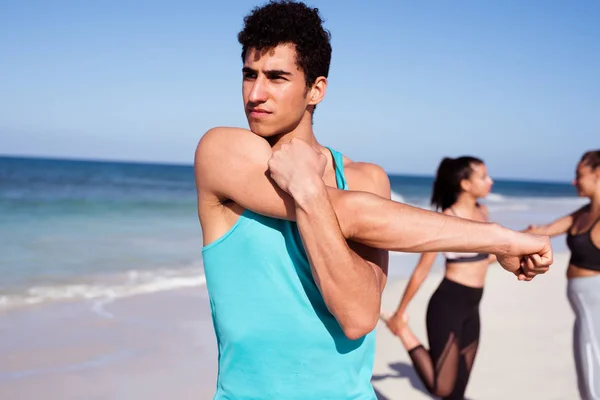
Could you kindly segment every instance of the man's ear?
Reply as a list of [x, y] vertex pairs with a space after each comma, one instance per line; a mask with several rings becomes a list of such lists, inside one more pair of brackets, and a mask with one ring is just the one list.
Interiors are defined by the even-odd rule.
[[324, 98], [326, 93], [327, 85], [327, 78], [323, 77], [318, 77], [315, 82], [309, 90], [308, 93], [308, 105], [316, 105], [320, 103]]

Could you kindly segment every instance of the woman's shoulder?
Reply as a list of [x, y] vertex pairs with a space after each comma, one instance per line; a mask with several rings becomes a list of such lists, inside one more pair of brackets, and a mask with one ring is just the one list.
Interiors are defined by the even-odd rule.
[[453, 212], [452, 207], [448, 207], [448, 208], [442, 210], [441, 213], [447, 215], [455, 216], [457, 215]]

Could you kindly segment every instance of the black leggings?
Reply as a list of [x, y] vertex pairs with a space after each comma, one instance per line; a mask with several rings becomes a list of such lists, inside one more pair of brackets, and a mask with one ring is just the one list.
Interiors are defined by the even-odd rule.
[[409, 351], [414, 367], [430, 393], [445, 399], [459, 400], [463, 399], [479, 343], [480, 321], [478, 308], [483, 292], [483, 288], [475, 288], [466, 286], [444, 278], [439, 286], [432, 296], [429, 303], [426, 318], [426, 322], [430, 348], [428, 352], [421, 344]]

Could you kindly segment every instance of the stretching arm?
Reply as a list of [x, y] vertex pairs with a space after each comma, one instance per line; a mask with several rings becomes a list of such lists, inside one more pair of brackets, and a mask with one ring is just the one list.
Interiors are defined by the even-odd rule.
[[374, 247], [403, 252], [438, 252], [442, 251], [463, 252], [478, 252], [502, 255], [517, 253], [516, 243], [530, 239], [537, 244], [537, 238], [507, 229], [495, 223], [479, 222], [447, 215], [384, 199], [367, 193], [355, 192], [344, 194], [332, 192], [330, 196], [340, 220], [346, 220], [345, 229], [346, 236]]
[[[329, 197], [344, 237], [380, 249], [409, 252], [451, 251], [462, 252], [485, 252], [500, 255], [526, 255], [536, 253], [552, 258], [548, 243], [535, 236], [512, 231], [496, 224], [476, 222], [449, 216], [389, 200], [370, 193], [327, 188]], [[268, 175], [268, 164], [272, 151], [267, 141], [246, 130], [233, 128], [215, 128], [204, 135], [196, 150], [195, 171], [200, 191], [209, 191], [224, 200], [231, 200], [243, 207], [263, 215], [296, 221], [296, 208], [293, 198], [277, 186]], [[514, 272], [520, 267], [513, 259], [508, 269]]]
[[560, 235], [566, 233], [572, 226], [574, 221], [581, 212], [585, 210], [589, 206], [585, 206], [568, 215], [562, 217], [548, 224], [542, 225], [530, 225], [525, 232], [543, 235], [546, 235], [552, 237]]
[[423, 253], [409, 280], [397, 310], [396, 314], [402, 315], [405, 314], [407, 308], [429, 273], [437, 255], [434, 251], [427, 253]]
[[[347, 337], [353, 340], [358, 339], [374, 329], [380, 312], [382, 290], [385, 284], [385, 269], [387, 269], [387, 254], [376, 254], [383, 251], [376, 249], [364, 249], [372, 255], [386, 258], [378, 264], [368, 256], [364, 259], [350, 248], [339, 227], [335, 212], [328, 197], [326, 186], [321, 179], [311, 188], [304, 187], [303, 194], [295, 197], [296, 201], [295, 211], [300, 234], [309, 259], [313, 276], [330, 311], [335, 317]], [[389, 192], [389, 183], [386, 191], [385, 183], [380, 191]]]

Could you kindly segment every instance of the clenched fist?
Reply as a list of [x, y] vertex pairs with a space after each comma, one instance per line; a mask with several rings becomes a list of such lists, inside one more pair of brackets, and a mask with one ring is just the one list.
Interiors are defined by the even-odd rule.
[[269, 172], [271, 177], [280, 188], [288, 193], [294, 198], [302, 193], [315, 187], [315, 185], [324, 185], [322, 178], [324, 173], [327, 161], [326, 157], [320, 152], [301, 139], [293, 138], [289, 143], [285, 143], [278, 149], [274, 151], [268, 163]]

